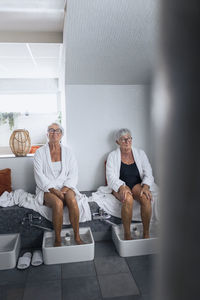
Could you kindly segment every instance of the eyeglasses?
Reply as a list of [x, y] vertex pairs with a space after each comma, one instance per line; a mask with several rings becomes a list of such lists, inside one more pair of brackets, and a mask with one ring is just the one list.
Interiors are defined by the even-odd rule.
[[61, 129], [57, 128], [59, 129], [49, 128], [48, 131], [50, 134], [57, 133], [55, 134], [60, 134], [62, 132]]
[[132, 140], [132, 137], [127, 137], [129, 138], [120, 138], [120, 141], [123, 143], [129, 142], [129, 144]]

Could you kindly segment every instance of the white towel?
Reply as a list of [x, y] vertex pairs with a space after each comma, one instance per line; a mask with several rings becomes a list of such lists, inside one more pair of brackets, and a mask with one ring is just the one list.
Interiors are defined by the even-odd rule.
[[[4, 192], [0, 197], [0, 206], [5, 207], [16, 205], [34, 210], [41, 214], [42, 216], [51, 221], [52, 221], [52, 209], [44, 205], [40, 205], [35, 199], [35, 195], [28, 193], [21, 189], [19, 189], [9, 193], [8, 192]], [[88, 202], [88, 198], [84, 195], [80, 193], [78, 193], [77, 195], [76, 193], [76, 198], [79, 209], [79, 221], [82, 222], [90, 221], [91, 219], [91, 213], [90, 208]], [[63, 220], [63, 224], [70, 224], [68, 210], [66, 206], [64, 207]]]
[[[109, 214], [116, 217], [121, 218], [121, 206], [122, 206], [121, 202], [114, 197], [112, 193], [111, 195], [112, 190], [108, 187], [107, 186], [103, 186], [98, 188], [97, 192], [93, 193], [91, 197], [89, 197], [89, 202], [93, 201], [95, 202]], [[156, 184], [154, 184], [152, 191], [151, 189], [153, 201], [151, 202], [152, 206], [152, 213], [151, 222], [155, 222], [159, 221], [159, 209], [158, 192], [158, 188]], [[141, 221], [140, 205], [138, 201], [134, 201], [133, 208], [132, 220], [135, 221]]]

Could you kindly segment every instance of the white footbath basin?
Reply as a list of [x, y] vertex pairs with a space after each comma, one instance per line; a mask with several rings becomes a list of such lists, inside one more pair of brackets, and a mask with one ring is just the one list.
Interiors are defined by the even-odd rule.
[[[93, 260], [94, 258], [94, 241], [91, 230], [89, 227], [81, 228], [79, 230], [81, 238], [86, 244], [78, 245], [76, 244], [73, 237], [73, 230], [70, 228], [61, 230], [62, 246], [58, 247], [53, 247], [54, 241], [54, 231], [50, 232], [44, 232], [42, 248], [43, 254], [44, 264], [55, 264], [66, 263], [86, 261]], [[64, 239], [66, 233], [70, 234], [71, 240], [68, 245], [65, 244]]]
[[19, 233], [15, 233], [13, 234], [0, 234], [0, 270], [3, 270], [15, 268], [16, 264], [20, 249], [21, 243], [20, 239], [20, 235]]
[[152, 223], [150, 226], [150, 238], [146, 239], [142, 238], [143, 231], [143, 227], [141, 223], [134, 223], [136, 224], [131, 224], [131, 232], [133, 239], [134, 240], [124, 240], [124, 232], [123, 225], [116, 226], [112, 226], [112, 238], [119, 255], [123, 257], [134, 256], [144, 255], [156, 253], [158, 252], [158, 225]]

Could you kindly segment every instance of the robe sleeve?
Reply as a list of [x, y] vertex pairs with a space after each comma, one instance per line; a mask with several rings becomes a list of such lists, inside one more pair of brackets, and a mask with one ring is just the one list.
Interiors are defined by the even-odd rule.
[[64, 182], [64, 186], [68, 187], [69, 188], [76, 188], [76, 187], [78, 180], [78, 167], [76, 159], [73, 153], [70, 150], [70, 152], [65, 155], [67, 155], [69, 156], [69, 160], [67, 174], [66, 178]]
[[55, 188], [55, 186], [53, 182], [47, 177], [44, 175], [42, 167], [43, 165], [43, 159], [42, 154], [41, 152], [37, 150], [34, 156], [34, 173], [36, 184], [38, 187], [40, 189], [45, 192], [49, 192], [50, 187], [51, 188]]
[[152, 174], [152, 169], [148, 159], [147, 156], [143, 150], [141, 150], [141, 163], [143, 171], [142, 185], [145, 184], [146, 184], [151, 187], [152, 183], [153, 185], [154, 179], [154, 178]]
[[113, 153], [110, 153], [107, 160], [106, 165], [106, 175], [107, 183], [110, 188], [116, 192], [119, 190], [120, 186], [125, 185], [125, 182], [119, 179], [119, 174], [117, 174], [117, 168]]

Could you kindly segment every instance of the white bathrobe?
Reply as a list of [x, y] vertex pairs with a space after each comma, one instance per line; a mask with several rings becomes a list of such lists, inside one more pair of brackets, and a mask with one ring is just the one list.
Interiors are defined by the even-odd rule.
[[[108, 155], [106, 166], [106, 177], [108, 186], [99, 188], [95, 194], [94, 192], [88, 201], [94, 201], [108, 213], [112, 215], [121, 218], [121, 202], [115, 198], [112, 194], [112, 190], [117, 192], [120, 186], [126, 183], [120, 179], [121, 157], [121, 152], [119, 147]], [[139, 173], [143, 184], [149, 185], [152, 193], [152, 221], [158, 221], [159, 217], [158, 190], [158, 186], [154, 183], [154, 179], [152, 173], [152, 169], [148, 159], [144, 151], [136, 148], [132, 148], [134, 159], [138, 168]], [[133, 210], [132, 220], [137, 221], [141, 221], [140, 204], [136, 201], [134, 201]]]
[[[121, 153], [120, 148], [117, 148], [117, 149], [111, 152], [108, 157], [106, 165], [106, 173], [107, 183], [110, 188], [116, 192], [118, 191], [118, 190], [121, 185], [126, 185], [124, 184], [126, 183], [119, 179], [120, 175], [121, 161]], [[132, 148], [132, 150], [135, 162], [138, 168], [139, 173], [142, 181], [141, 184], [146, 184], [150, 186], [150, 189], [154, 182], [154, 179], [152, 173], [152, 169], [148, 159], [144, 151], [140, 149], [134, 148]]]
[[[44, 205], [43, 206], [44, 196], [44, 192], [48, 192], [50, 188], [61, 189], [64, 185], [74, 190], [79, 210], [79, 222], [91, 221], [91, 213], [87, 197], [79, 192], [76, 187], [78, 176], [78, 172], [76, 160], [71, 150], [63, 146], [61, 148], [62, 167], [60, 175], [56, 179], [53, 172], [49, 148], [49, 144], [47, 144], [37, 150], [34, 157], [34, 172], [36, 184], [36, 196], [28, 193], [21, 189], [16, 190], [10, 193], [4, 192], [0, 197], [0, 206], [5, 207], [16, 205], [30, 209], [39, 212], [42, 216], [51, 221], [52, 221], [52, 209]], [[65, 205], [63, 216], [63, 224], [70, 224], [69, 215], [67, 207]]]
[[68, 148], [61, 145], [61, 160], [62, 166], [60, 175], [56, 178], [54, 174], [51, 159], [49, 147], [48, 143], [37, 150], [34, 156], [34, 172], [36, 184], [36, 198], [39, 203], [43, 205], [44, 197], [44, 192], [49, 192], [49, 188], [54, 188], [60, 190], [64, 186], [65, 186], [74, 190], [75, 194], [79, 194], [79, 193], [76, 187], [78, 179], [78, 169], [76, 160], [71, 150]]
[[[83, 222], [91, 220], [91, 215], [90, 208], [88, 202], [88, 198], [84, 195], [80, 193], [76, 187], [78, 179], [78, 170], [77, 163], [75, 157], [70, 149], [61, 145], [61, 164], [62, 162], [61, 172], [59, 176], [55, 177], [53, 170], [50, 153], [49, 147], [48, 143], [37, 150], [34, 156], [34, 172], [36, 184], [36, 193], [34, 202], [43, 206], [39, 210], [37, 206], [37, 211], [44, 213], [42, 215], [51, 220], [52, 218], [51, 209], [43, 205], [44, 199], [44, 192], [49, 192], [49, 188], [54, 188], [60, 190], [64, 186], [70, 188], [74, 191], [79, 210], [79, 221]], [[64, 208], [63, 220], [63, 224], [69, 224], [69, 219], [68, 210], [66, 206]], [[48, 210], [48, 214], [42, 212]]]

